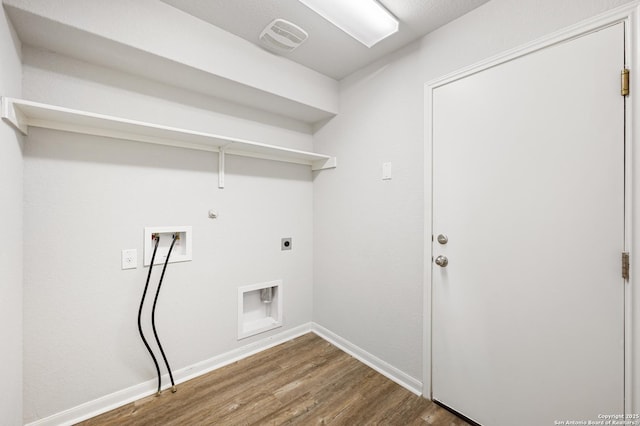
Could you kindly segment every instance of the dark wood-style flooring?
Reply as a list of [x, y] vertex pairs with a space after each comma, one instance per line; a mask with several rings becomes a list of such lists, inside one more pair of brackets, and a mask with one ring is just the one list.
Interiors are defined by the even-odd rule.
[[80, 425], [279, 425], [283, 424], [300, 425], [434, 425], [461, 426], [467, 423], [431, 402], [413, 394], [314, 334], [310, 333], [297, 338], [179, 385], [176, 394], [167, 389], [159, 396], [150, 396], [83, 422]]

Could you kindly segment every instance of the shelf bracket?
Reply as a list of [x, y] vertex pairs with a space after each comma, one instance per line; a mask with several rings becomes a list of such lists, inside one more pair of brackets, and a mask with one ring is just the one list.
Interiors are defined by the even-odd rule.
[[320, 160], [318, 160], [311, 163], [312, 170], [314, 171], [327, 169], [336, 168], [337, 166], [337, 161], [336, 157], [329, 157], [331, 158]]
[[219, 154], [218, 158], [219, 162], [218, 173], [218, 188], [220, 189], [224, 189], [225, 169], [225, 154], [226, 148], [227, 147], [223, 146], [219, 148]]
[[26, 135], [28, 134], [28, 121], [26, 116], [11, 102], [9, 98], [2, 97], [2, 117], [5, 121], [9, 123], [23, 134]]

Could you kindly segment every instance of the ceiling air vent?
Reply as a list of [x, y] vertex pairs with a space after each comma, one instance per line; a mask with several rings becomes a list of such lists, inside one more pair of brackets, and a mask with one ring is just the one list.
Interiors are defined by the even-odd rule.
[[308, 38], [308, 33], [298, 26], [290, 22], [283, 19], [275, 19], [264, 29], [260, 35], [260, 39], [263, 45], [273, 51], [280, 53], [288, 53], [294, 50]]

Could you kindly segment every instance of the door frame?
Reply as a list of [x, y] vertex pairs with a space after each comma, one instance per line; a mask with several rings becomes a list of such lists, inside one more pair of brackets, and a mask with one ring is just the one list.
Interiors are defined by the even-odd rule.
[[[433, 142], [432, 138], [433, 118], [432, 102], [434, 89], [460, 79], [554, 45], [565, 42], [620, 22], [625, 23], [625, 66], [630, 69], [630, 80], [631, 94], [626, 98], [625, 119], [625, 191], [624, 250], [630, 252], [630, 280], [625, 284], [624, 297], [624, 333], [625, 337], [624, 354], [624, 414], [640, 414], [640, 390], [633, 393], [633, 389], [640, 389], [640, 291], [632, 291], [636, 282], [633, 265], [640, 264], [640, 224], [636, 224], [640, 216], [640, 173], [632, 174], [632, 168], [640, 166], [640, 149], [631, 149], [640, 142], [640, 106], [634, 95], [635, 90], [640, 90], [640, 54], [636, 54], [638, 47], [634, 40], [640, 36], [640, 0], [635, 0], [629, 3], [551, 34], [426, 83], [425, 88], [425, 144], [424, 175], [425, 185], [424, 208], [425, 213], [423, 299], [424, 322], [423, 327], [423, 362], [422, 393], [425, 398], [432, 399], [432, 291], [433, 179]], [[639, 215], [634, 221], [633, 213]]]

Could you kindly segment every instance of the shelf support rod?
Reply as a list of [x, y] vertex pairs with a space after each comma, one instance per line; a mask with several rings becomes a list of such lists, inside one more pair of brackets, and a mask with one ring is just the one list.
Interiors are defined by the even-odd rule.
[[223, 146], [219, 148], [219, 154], [218, 161], [219, 159], [218, 178], [218, 188], [220, 189], [224, 189], [225, 169], [225, 153], [226, 147]]

